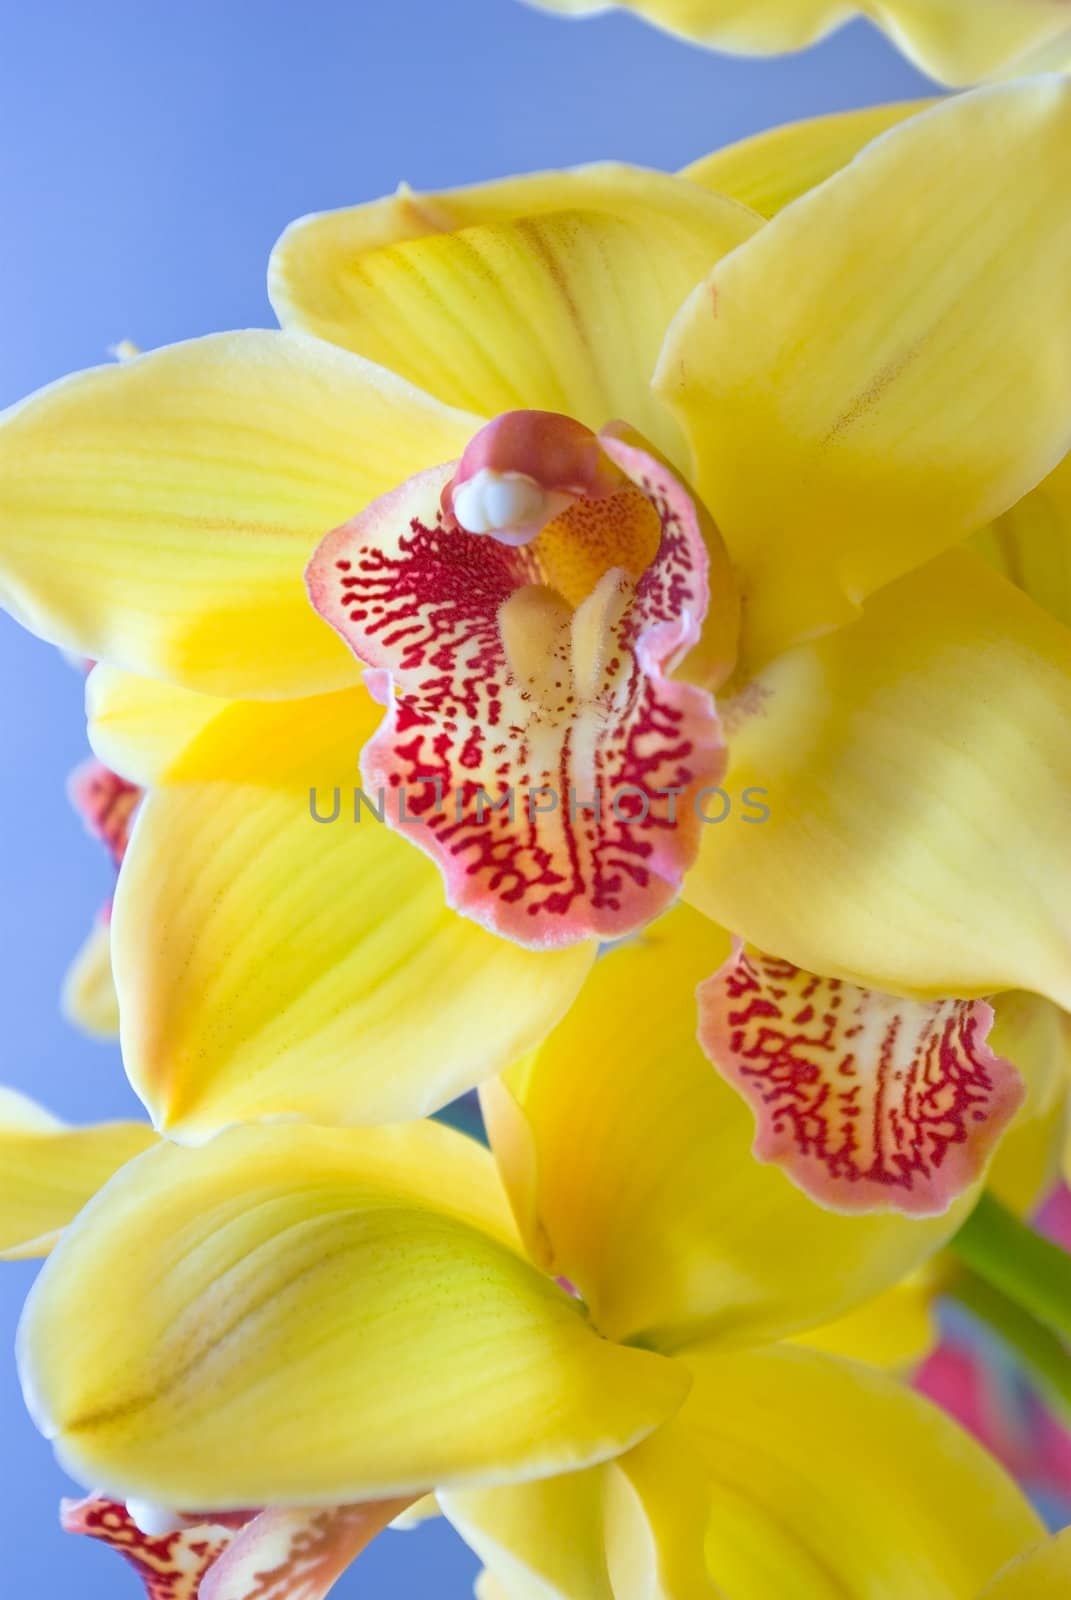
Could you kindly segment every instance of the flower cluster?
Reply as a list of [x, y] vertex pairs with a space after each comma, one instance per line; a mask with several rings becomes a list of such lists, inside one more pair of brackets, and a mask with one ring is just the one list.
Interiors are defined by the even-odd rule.
[[[0, 597], [19, 622], [86, 662], [91, 761], [72, 792], [119, 867], [116, 894], [68, 982], [67, 1008], [97, 1032], [121, 1028], [124, 1065], [150, 1120], [71, 1129], [13, 1090], [0, 1096], [0, 1254], [49, 1255], [20, 1326], [18, 1364], [29, 1411], [89, 1498], [65, 1504], [64, 1526], [112, 1545], [136, 1567], [150, 1600], [317, 1600], [387, 1525], [442, 1514], [483, 1560], [483, 1600], [1031, 1599], [1071, 1583], [1071, 1534], [1054, 1540], [1000, 1464], [904, 1380], [932, 1348], [935, 1297], [957, 1295], [1035, 1357], [1066, 1401], [1071, 1262], [1025, 1223], [1059, 1174], [1071, 1081], [1071, 457], [1071, 81], [1052, 75], [782, 128], [700, 160], [677, 176], [609, 164], [378, 201], [294, 222], [273, 250], [268, 278], [280, 328], [198, 338], [62, 380], [0, 416]], [[976, 80], [1071, 57], [1071, 22], [1053, 0], [891, 3], [871, 9], [914, 57], [947, 78]], [[852, 9], [841, 4], [646, 0], [630, 8], [716, 46], [763, 51], [805, 44]], [[476, 1088], [485, 1142], [430, 1118]], [[329, 795], [375, 810], [371, 825], [322, 827]], [[706, 823], [705, 796], [761, 796]]]

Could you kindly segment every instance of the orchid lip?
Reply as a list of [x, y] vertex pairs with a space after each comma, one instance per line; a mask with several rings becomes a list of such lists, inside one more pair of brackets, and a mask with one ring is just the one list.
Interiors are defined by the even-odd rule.
[[778, 1164], [798, 1187], [827, 1208], [847, 1213], [891, 1209], [919, 1217], [943, 1215], [956, 1198], [981, 1178], [993, 1146], [1023, 1101], [1024, 1084], [1012, 1065], [988, 1048], [993, 1009], [980, 1000], [910, 1000], [808, 972], [737, 940], [729, 960], [698, 989], [700, 1045], [718, 1071], [750, 1103], [756, 1119], [755, 1157]]
[[[623, 936], [669, 905], [699, 848], [693, 794], [720, 781], [726, 761], [713, 699], [707, 690], [672, 676], [700, 636], [709, 601], [707, 548], [694, 500], [670, 470], [640, 446], [549, 412], [506, 413], [479, 431], [458, 461], [419, 474], [327, 537], [309, 565], [309, 596], [368, 670], [365, 683], [386, 712], [360, 760], [364, 788], [387, 795], [388, 822], [434, 859], [444, 875], [447, 903], [499, 935], [535, 949]], [[576, 795], [577, 806], [519, 816], [510, 796], [530, 790]], [[647, 795], [646, 817], [623, 806], [598, 807], [591, 797], [616, 791]], [[666, 790], [682, 796], [676, 816], [666, 820]]]

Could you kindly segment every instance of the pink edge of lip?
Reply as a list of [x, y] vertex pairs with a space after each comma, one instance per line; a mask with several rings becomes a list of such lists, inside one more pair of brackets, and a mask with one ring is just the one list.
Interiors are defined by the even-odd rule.
[[[440, 505], [443, 491], [452, 479], [458, 465], [456, 461], [428, 469], [390, 490], [352, 518], [326, 534], [307, 563], [305, 571], [306, 590], [316, 612], [337, 631], [352, 651], [353, 645], [346, 627], [346, 618], [335, 587], [336, 562], [354, 545], [354, 530], [366, 524], [391, 523], [403, 516], [416, 488], [425, 486]], [[374, 666], [382, 663], [366, 662]]]
[[[727, 759], [711, 695], [667, 676], [698, 638], [708, 599], [707, 556], [690, 497], [669, 473], [640, 450], [612, 439], [606, 449], [649, 494], [662, 496], [673, 536], [664, 535], [659, 557], [640, 581], [632, 608], [652, 612], [652, 619], [624, 639], [640, 670], [629, 724], [634, 740], [618, 775], [622, 784], [634, 781], [633, 766], [653, 777], [658, 761], [638, 756], [638, 737], [655, 729], [691, 757], [676, 824], [620, 826], [614, 843], [577, 841], [579, 823], [563, 830], [569, 851], [545, 849], [518, 796], [518, 823], [502, 841], [474, 835], [463, 805], [461, 825], [455, 825], [455, 795], [478, 787], [466, 773], [467, 744], [450, 720], [412, 711], [427, 683], [426, 655], [432, 656], [440, 683], [456, 674], [455, 696], [476, 703], [486, 664], [472, 657], [477, 628], [491, 622], [497, 641], [497, 614], [472, 612], [470, 633], [461, 628], [463, 646], [448, 633], [418, 636], [448, 612], [456, 596], [402, 605], [390, 627], [372, 613], [390, 540], [435, 535], [443, 489], [455, 467], [453, 463], [421, 473], [327, 536], [308, 565], [307, 584], [313, 604], [367, 666], [366, 687], [385, 708], [384, 720], [361, 754], [362, 785], [374, 801], [383, 791], [388, 823], [428, 854], [443, 872], [447, 904], [494, 933], [531, 948], [555, 949], [592, 938], [614, 939], [647, 922], [671, 902], [698, 850], [699, 822], [691, 802], [702, 787], [720, 782]], [[449, 538], [474, 542], [456, 551], [479, 563], [505, 595], [533, 579], [529, 555], [459, 531]], [[512, 767], [508, 726], [476, 715], [480, 764], [496, 756], [500, 783], [520, 776], [523, 761]], [[420, 818], [420, 802], [433, 800], [433, 790], [411, 794], [404, 819], [398, 796], [422, 772], [442, 779], [448, 817]], [[413, 688], [413, 635], [425, 681]], [[563, 765], [555, 775], [568, 789], [567, 749], [563, 743]], [[368, 572], [362, 597], [354, 572]], [[680, 775], [647, 785], [649, 794]], [[598, 864], [601, 852], [611, 863], [606, 872]], [[407, 564], [392, 553], [393, 571]], [[504, 656], [492, 673], [505, 673]], [[670, 746], [669, 763], [681, 755]]]
[[[982, 1000], [902, 1001], [834, 979], [817, 978], [786, 962], [747, 950], [738, 939], [728, 961], [697, 989], [699, 1043], [717, 1070], [747, 1101], [756, 1117], [755, 1157], [779, 1166], [794, 1184], [827, 1209], [849, 1214], [893, 1209], [918, 1218], [942, 1215], [956, 1198], [980, 1178], [1000, 1136], [1025, 1098], [1025, 1085], [1013, 1066], [992, 1052], [986, 1042], [993, 1020], [993, 1009]], [[885, 1015], [871, 1017], [883, 1029], [868, 1062], [856, 1062], [853, 1049], [869, 1003]], [[909, 1063], [895, 1057], [895, 1045], [911, 1029], [917, 1038]]]

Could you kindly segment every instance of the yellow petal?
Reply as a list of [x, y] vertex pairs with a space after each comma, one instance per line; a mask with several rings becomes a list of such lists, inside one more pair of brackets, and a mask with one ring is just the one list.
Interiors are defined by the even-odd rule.
[[492, 1573], [485, 1569], [477, 1576], [473, 1592], [476, 1600], [544, 1600], [538, 1588], [533, 1592], [530, 1588], [526, 1590], [523, 1585], [510, 1590]]
[[1071, 212], [1071, 83], [1054, 78], [986, 91], [941, 104], [892, 130], [843, 171], [786, 210], [719, 265], [683, 308], [666, 340], [655, 384], [686, 427], [698, 461], [697, 486], [740, 568], [745, 601], [745, 652], [757, 663], [784, 646], [850, 619], [865, 596], [1010, 508], [1067, 452], [1071, 406]]
[[[715, 1587], [707, 1571], [702, 1549], [679, 1550], [667, 1561], [643, 1502], [629, 1476], [628, 1458], [622, 1463], [612, 1463], [605, 1468], [606, 1484], [605, 1506], [607, 1559], [615, 1600], [726, 1600], [723, 1592]], [[690, 1482], [684, 1486], [689, 1496], [703, 1493], [700, 1485]]]
[[0, 1127], [12, 1132], [20, 1132], [46, 1134], [62, 1131], [66, 1125], [46, 1108], [19, 1091], [5, 1087], [0, 1087]]
[[1065, 69], [1071, 61], [1071, 33], [1064, 8], [1047, 0], [973, 0], [965, 7], [960, 0], [881, 0], [876, 9], [877, 19], [908, 57], [937, 80], [957, 87], [991, 78]]
[[[748, 54], [778, 53], [800, 49], [816, 41], [847, 16], [852, 8], [843, 0], [616, 0], [616, 5], [687, 39], [724, 50]], [[614, 0], [534, 0], [541, 7], [571, 15], [588, 15], [613, 8]]]
[[442, 1496], [443, 1513], [511, 1597], [531, 1596], [540, 1600], [615, 1600], [607, 1567], [604, 1522], [605, 1469], [597, 1468], [529, 1483], [481, 1490], [457, 1491]]
[[19, 1259], [47, 1255], [60, 1234], [97, 1190], [127, 1161], [156, 1142], [154, 1134], [144, 1123], [114, 1122], [79, 1128], [66, 1125], [17, 1092], [0, 1088], [0, 1259]]
[[1071, 1527], [1041, 1542], [1014, 1560], [998, 1574], [994, 1581], [983, 1590], [979, 1600], [1055, 1600], [1060, 1594], [1071, 1591]]
[[615, 0], [529, 0], [529, 2], [545, 9], [563, 13], [569, 16], [582, 16], [595, 15], [611, 9]]
[[439, 871], [411, 842], [376, 819], [374, 793], [354, 821], [358, 755], [383, 714], [363, 689], [276, 705], [235, 703], [212, 723], [143, 804], [119, 882], [113, 921], [113, 953], [123, 1016], [123, 1045], [128, 1074], [158, 1124], [184, 1139], [198, 1139], [235, 1120], [292, 1114], [326, 1122], [385, 1121], [430, 1112], [499, 1069], [542, 1037], [571, 1002], [594, 961], [592, 944], [551, 952], [528, 952], [446, 909]]
[[433, 1493], [427, 1493], [409, 1504], [390, 1524], [392, 1530], [405, 1532], [412, 1531], [431, 1519], [440, 1516], [441, 1512], [437, 1496]]
[[331, 689], [356, 681], [353, 660], [310, 610], [303, 586], [303, 567], [322, 536], [377, 496], [426, 465], [456, 457], [480, 423], [451, 413], [386, 372], [301, 335], [256, 331], [208, 337], [71, 377], [36, 394], [0, 416], [0, 598], [17, 619], [50, 641], [84, 655], [211, 694], [273, 697]]
[[686, 468], [679, 431], [649, 386], [665, 331], [682, 301], [718, 258], [755, 232], [759, 220], [737, 204], [661, 174], [612, 167], [546, 175], [437, 196], [401, 198], [303, 220], [284, 235], [273, 258], [271, 289], [279, 318], [373, 359], [445, 401], [491, 415], [521, 408], [563, 412], [595, 429], [621, 416]]
[[596, 1463], [631, 1445], [678, 1407], [688, 1376], [662, 1357], [610, 1345], [594, 1335], [574, 1301], [517, 1255], [491, 1156], [466, 1137], [428, 1121], [383, 1130], [241, 1127], [194, 1151], [164, 1143], [116, 1176], [58, 1248], [31, 1295], [19, 1335], [22, 1380], [33, 1414], [68, 1469], [114, 1496], [213, 1510], [229, 1506], [323, 1504], [420, 1494], [426, 1488], [510, 1482]]
[[95, 667], [87, 679], [86, 696], [89, 738], [95, 753], [106, 766], [131, 781], [146, 786], [162, 781], [175, 761], [213, 719], [227, 708], [229, 702], [155, 679], [143, 677], [102, 663]]
[[763, 788], [769, 816], [757, 826], [744, 823], [742, 807], [705, 832], [699, 863], [684, 884], [686, 897], [763, 949], [771, 950], [809, 971], [845, 978], [866, 987], [923, 997], [966, 996], [1024, 987], [1071, 1006], [1068, 906], [1071, 901], [1071, 752], [1065, 732], [1071, 715], [1071, 636], [975, 558], [953, 552], [873, 597], [859, 623], [781, 657], [754, 682], [726, 717], [730, 748], [729, 791]]
[[972, 546], [993, 566], [1059, 620], [1071, 628], [1071, 456], [1066, 457], [1040, 485], [992, 525], [972, 537]]
[[740, 1099], [707, 1063], [696, 1041], [696, 986], [717, 969], [729, 949], [728, 935], [682, 907], [600, 959], [572, 1011], [528, 1061], [481, 1091], [490, 1136], [530, 1251], [577, 1287], [601, 1330], [610, 1337], [636, 1336], [674, 1346], [700, 1328], [736, 1343], [821, 1324], [899, 1279], [938, 1248], [966, 1213], [961, 1201], [952, 1216], [920, 1223], [892, 1215], [842, 1216], [818, 1208], [778, 1170], [752, 1159], [753, 1119]]
[[[761, 55], [797, 50], [814, 42], [851, 16], [865, 15], [878, 24], [913, 63], [939, 81], [959, 86], [1006, 74], [1020, 74], [1065, 66], [1071, 59], [1071, 31], [1061, 6], [1048, 0], [859, 0], [855, 5], [846, 0], [617, 0], [618, 5], [682, 37], [724, 51]], [[584, 16], [612, 8], [609, 0], [532, 0], [536, 5], [571, 16]]]
[[657, 222], [659, 218], [696, 226], [720, 224], [722, 249], [739, 229], [741, 239], [756, 227], [722, 199], [713, 206], [688, 183], [656, 171], [618, 163], [600, 162], [565, 170], [547, 171], [430, 193], [415, 192], [404, 182], [394, 194], [370, 202], [301, 217], [287, 227], [272, 252], [268, 271], [270, 299], [281, 323], [362, 352], [362, 280], [357, 264], [362, 255], [390, 246], [492, 223], [507, 223], [575, 209]]
[[[978, 1588], [996, 1568], [1040, 1536], [1041, 1524], [1017, 1488], [990, 1457], [937, 1408], [885, 1374], [801, 1348], [782, 1347], [749, 1354], [690, 1354], [693, 1389], [679, 1416], [621, 1461], [649, 1517], [663, 1588], [671, 1595], [725, 1594], [736, 1600], [797, 1596], [812, 1600], [975, 1600]], [[713, 1591], [696, 1582], [706, 1576]]]
[[92, 1037], [107, 1039], [118, 1037], [119, 1028], [119, 1011], [112, 970], [110, 916], [104, 915], [95, 919], [90, 932], [65, 975], [61, 1000], [64, 1016]]
[[1040, 996], [1014, 991], [995, 998], [996, 1019], [989, 1041], [995, 1052], [1014, 1063], [1027, 1087], [1026, 1101], [999, 1145], [987, 1175], [987, 1187], [1018, 1214], [1029, 1215], [1047, 1196], [1059, 1178], [1061, 1161], [1071, 1126], [1071, 1020], [1065, 1012]]
[[939, 1272], [932, 1266], [921, 1269], [843, 1316], [797, 1338], [798, 1342], [827, 1353], [906, 1374], [926, 1357], [937, 1344], [940, 1334], [935, 1315], [934, 1304], [939, 1285]]
[[851, 110], [778, 126], [718, 150], [684, 168], [681, 175], [709, 190], [734, 198], [767, 218], [847, 165], [870, 141], [908, 117], [928, 107], [933, 102], [921, 100]]

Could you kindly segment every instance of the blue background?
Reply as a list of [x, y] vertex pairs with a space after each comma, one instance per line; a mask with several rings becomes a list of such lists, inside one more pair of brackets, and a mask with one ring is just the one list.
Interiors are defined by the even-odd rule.
[[[622, 15], [571, 25], [507, 0], [286, 0], [42, 0], [6, 7], [0, 48], [0, 406], [71, 369], [100, 362], [108, 346], [124, 336], [146, 347], [219, 329], [272, 323], [263, 285], [268, 249], [285, 223], [299, 213], [379, 196], [403, 179], [428, 188], [607, 157], [671, 168], [775, 122], [925, 92], [924, 82], [864, 23], [800, 57], [773, 62], [734, 61], [693, 50]], [[0, 787], [0, 1018], [4, 1048], [0, 1076], [73, 1120], [135, 1111], [115, 1049], [81, 1039], [59, 1018], [56, 999], [63, 971], [110, 888], [110, 868], [66, 807], [64, 775], [84, 754], [80, 683], [58, 656], [0, 617], [3, 783]], [[137, 1600], [141, 1586], [114, 1556], [58, 1532], [55, 1505], [66, 1484], [24, 1414], [8, 1352], [31, 1266], [0, 1269], [0, 1592]], [[468, 1596], [476, 1564], [444, 1525], [383, 1537], [335, 1591], [341, 1597]]]

